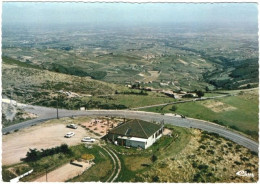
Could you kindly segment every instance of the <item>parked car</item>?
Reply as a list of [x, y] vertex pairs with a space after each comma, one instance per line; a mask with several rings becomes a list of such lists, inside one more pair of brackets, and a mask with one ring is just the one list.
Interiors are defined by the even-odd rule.
[[66, 134], [65, 137], [68, 138], [69, 138], [75, 135], [75, 133], [74, 132], [70, 132]]
[[85, 137], [80, 141], [85, 142], [93, 142], [91, 143], [95, 142], [95, 139], [93, 138], [87, 137]]
[[70, 124], [66, 126], [68, 128], [77, 129], [77, 126], [74, 124]]

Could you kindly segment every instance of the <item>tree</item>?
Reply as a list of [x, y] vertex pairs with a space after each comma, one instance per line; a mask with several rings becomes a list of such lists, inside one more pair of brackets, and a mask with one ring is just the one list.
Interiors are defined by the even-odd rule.
[[205, 89], [208, 93], [209, 90], [209, 87], [207, 86], [206, 85]]
[[177, 110], [177, 106], [173, 105], [170, 110], [175, 112]]
[[39, 151], [36, 149], [29, 149], [29, 152], [27, 152], [26, 157], [26, 161], [34, 161], [38, 159]]
[[195, 91], [197, 95], [199, 98], [203, 96], [204, 96], [204, 92], [199, 90], [198, 92], [197, 90]]
[[2, 121], [6, 121], [6, 116], [3, 112], [2, 115]]

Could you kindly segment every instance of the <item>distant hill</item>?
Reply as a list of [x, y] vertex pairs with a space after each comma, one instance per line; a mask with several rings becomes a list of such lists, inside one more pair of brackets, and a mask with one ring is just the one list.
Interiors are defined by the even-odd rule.
[[259, 66], [258, 62], [258, 58], [255, 58], [237, 61], [228, 60], [227, 58], [222, 57], [220, 58], [211, 58], [211, 59], [220, 61], [219, 63], [221, 67], [218, 68], [210, 73], [205, 73], [204, 76], [205, 81], [209, 83], [219, 89], [240, 89], [247, 88], [258, 87], [258, 80], [259, 82], [258, 75], [259, 77], [258, 70]]

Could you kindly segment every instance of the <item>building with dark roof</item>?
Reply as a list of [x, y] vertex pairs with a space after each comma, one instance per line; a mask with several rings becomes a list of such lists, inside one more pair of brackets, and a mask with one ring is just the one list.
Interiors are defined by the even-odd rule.
[[116, 144], [124, 146], [135, 147], [140, 147], [144, 149], [148, 148], [150, 146], [157, 140], [162, 136], [163, 128], [163, 124], [161, 124], [149, 122], [134, 119], [121, 124], [109, 131], [106, 137], [108, 139]]

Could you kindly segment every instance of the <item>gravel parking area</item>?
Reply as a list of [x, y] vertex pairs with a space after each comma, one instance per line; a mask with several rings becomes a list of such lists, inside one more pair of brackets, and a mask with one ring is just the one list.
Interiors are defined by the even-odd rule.
[[[67, 128], [65, 123], [46, 123], [24, 129], [18, 131], [7, 135], [3, 135], [2, 140], [2, 164], [7, 165], [14, 164], [20, 162], [20, 159], [25, 157], [27, 152], [29, 148], [33, 148], [42, 149], [49, 148], [61, 145], [63, 142], [69, 145], [75, 145], [80, 143], [82, 138], [86, 136], [93, 136], [88, 131], [83, 128], [79, 126], [77, 129], [73, 129]], [[76, 134], [70, 138], [65, 138], [64, 135], [69, 132], [73, 132]]]

